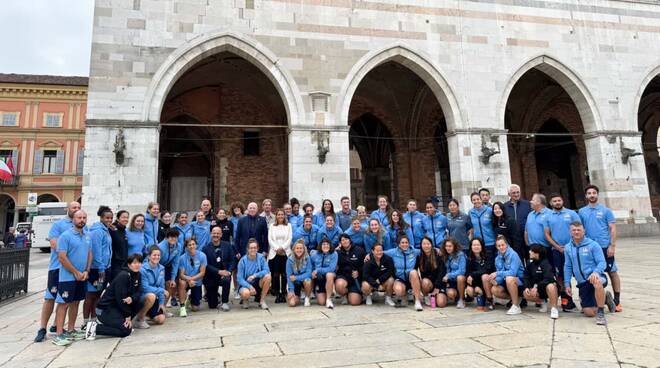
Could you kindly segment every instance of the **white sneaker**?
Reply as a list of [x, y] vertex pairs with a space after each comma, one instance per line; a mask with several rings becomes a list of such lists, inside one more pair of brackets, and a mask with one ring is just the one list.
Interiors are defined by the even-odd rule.
[[344, 296], [343, 298], [342, 296], [341, 303], [342, 305], [346, 305], [348, 304], [347, 297], [348, 296]]
[[141, 320], [141, 321], [136, 319], [133, 325], [134, 328], [139, 329], [149, 329], [150, 327], [150, 326], [145, 320]]
[[307, 296], [305, 292], [303, 291], [300, 292], [300, 297], [301, 299], [305, 299]]
[[93, 321], [89, 321], [86, 326], [85, 333], [85, 339], [89, 341], [91, 341], [95, 340], [96, 334], [96, 330], [97, 322]]
[[548, 307], [547, 309], [547, 304], [546, 302], [542, 302], [541, 305], [541, 307], [537, 310], [541, 313], [547, 313]]
[[309, 307], [310, 305], [310, 298], [306, 296], [304, 299], [304, 307]]
[[263, 302], [259, 303], [259, 305], [262, 310], [268, 310], [269, 308], [267, 304], [265, 303], [267, 302]]
[[241, 305], [242, 309], [249, 309], [249, 298], [248, 300], [244, 300]]
[[457, 303], [456, 307], [459, 309], [464, 309], [465, 307], [465, 303], [463, 299], [460, 299]]
[[396, 306], [396, 303], [392, 300], [391, 296], [387, 295], [389, 296], [385, 296], [385, 304], [389, 306], [394, 307]]
[[236, 289], [234, 294], [234, 298], [235, 300], [239, 300], [241, 298], [240, 295], [239, 291], [240, 290]]
[[172, 318], [174, 316], [173, 313], [172, 313], [168, 311], [166, 311], [165, 314], [166, 318]]
[[331, 299], [329, 298], [327, 299], [326, 300], [325, 306], [330, 309], [334, 309], [334, 305]]
[[414, 307], [416, 311], [422, 311], [423, 309], [423, 307], [420, 300], [418, 298], [416, 301], [415, 299], [415, 303]]
[[551, 309], [550, 318], [553, 319], [558, 319], [559, 317], [559, 312], [557, 308], [553, 307]]
[[508, 315], [517, 315], [522, 313], [521, 308], [517, 305], [513, 304], [510, 308], [506, 313]]
[[222, 311], [227, 312], [231, 309], [230, 308], [229, 304], [225, 303], [224, 302], [221, 306]]
[[425, 296], [424, 297], [424, 304], [428, 306], [432, 305], [430, 303], [430, 299], [428, 295], [427, 295]]
[[367, 305], [371, 305], [373, 304], [372, 297], [373, 296], [370, 295], [366, 296], [365, 304]]

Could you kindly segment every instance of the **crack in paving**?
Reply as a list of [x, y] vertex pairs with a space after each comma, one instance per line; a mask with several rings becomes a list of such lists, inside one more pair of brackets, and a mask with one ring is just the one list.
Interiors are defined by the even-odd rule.
[[618, 367], [622, 367], [622, 361], [621, 361], [614, 345], [611, 333], [609, 327], [609, 325], [606, 325], [605, 328], [607, 333], [608, 339], [610, 343], [618, 365], [620, 366]]

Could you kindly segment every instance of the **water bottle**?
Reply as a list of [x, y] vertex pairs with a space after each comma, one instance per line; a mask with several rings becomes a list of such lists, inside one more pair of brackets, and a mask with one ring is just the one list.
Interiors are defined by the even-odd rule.
[[430, 300], [431, 308], [434, 309], [436, 308], [436, 297], [435, 295], [431, 295]]

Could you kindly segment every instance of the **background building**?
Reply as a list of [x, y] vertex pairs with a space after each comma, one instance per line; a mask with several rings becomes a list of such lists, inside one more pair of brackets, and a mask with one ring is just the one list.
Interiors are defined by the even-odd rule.
[[[589, 182], [600, 185], [602, 198], [621, 222], [653, 222], [651, 203], [660, 207], [657, 134], [660, 115], [660, 5], [654, 2], [602, 1], [587, 5], [568, 0], [551, 2], [386, 0], [376, 1], [266, 0], [205, 1], [103, 1], [96, 1], [92, 51], [85, 163], [84, 205], [91, 209], [102, 203], [142, 211], [149, 200], [160, 200], [167, 209], [195, 209], [202, 196], [210, 196], [215, 204], [273, 198], [277, 206], [290, 196], [316, 203], [351, 193], [354, 202], [373, 207], [376, 194], [388, 194], [398, 206], [410, 197], [453, 196], [469, 206], [469, 193], [480, 187], [488, 187], [497, 199], [504, 199], [510, 182], [520, 183], [527, 198], [535, 191], [563, 193], [571, 207], [582, 205], [582, 187]], [[116, 144], [127, 158], [120, 166], [113, 157]]]
[[0, 182], [0, 233], [4, 233], [10, 225], [26, 220], [27, 193], [33, 192], [38, 194], [38, 202], [51, 202], [80, 200], [82, 184], [82, 171], [84, 144], [84, 128], [87, 100], [87, 89], [88, 77], [68, 77], [41, 75], [0, 74], [0, 159], [12, 162], [16, 175], [11, 182]]

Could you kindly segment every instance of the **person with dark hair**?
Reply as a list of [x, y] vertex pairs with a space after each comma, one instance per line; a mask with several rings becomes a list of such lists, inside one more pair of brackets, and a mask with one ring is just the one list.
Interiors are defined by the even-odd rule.
[[433, 202], [429, 200], [425, 205], [426, 214], [423, 220], [423, 227], [425, 231], [425, 235], [431, 239], [435, 248], [439, 248], [443, 240], [445, 239], [448, 222], [447, 217], [442, 214], [441, 211], [437, 210]]
[[[168, 230], [165, 239], [158, 244], [158, 248], [160, 249], [160, 258], [159, 263], [164, 267], [165, 275], [165, 284], [169, 295], [172, 296], [172, 301], [174, 300], [174, 296], [177, 291], [177, 286], [176, 279], [178, 272], [178, 267], [179, 259], [182, 254], [178, 245], [178, 240], [179, 234], [177, 228], [172, 228]], [[171, 317], [170, 312], [165, 312], [166, 317]], [[167, 306], [168, 299], [163, 301]], [[171, 305], [173, 306], [177, 305], [177, 301]]]
[[490, 198], [491, 200], [491, 195], [490, 190], [484, 187], [483, 187], [478, 190], [478, 193], [481, 199], [483, 204], [486, 206], [491, 207]]
[[301, 219], [303, 214], [300, 213], [300, 207], [301, 205], [298, 199], [294, 197], [292, 197], [291, 199], [290, 197], [289, 204], [291, 205], [292, 209], [292, 213], [295, 215], [301, 216]]
[[445, 264], [446, 273], [442, 280], [446, 285], [447, 300], [455, 301], [457, 309], [465, 309], [465, 304], [464, 299], [465, 295], [466, 279], [465, 274], [466, 272], [467, 260], [464, 252], [462, 252], [459, 244], [455, 239], [449, 238], [443, 241], [441, 248], [441, 256]]
[[530, 202], [522, 198], [521, 197], [521, 189], [519, 185], [515, 184], [511, 184], [508, 189], [508, 193], [510, 200], [505, 203], [504, 206], [507, 217], [515, 220], [518, 227], [518, 233], [522, 235], [524, 233], [527, 217], [531, 209]]
[[[203, 282], [207, 292], [207, 298], [209, 309], [215, 309], [219, 307], [226, 312], [230, 310], [229, 301], [231, 282], [231, 275], [235, 268], [236, 261], [235, 258], [235, 250], [229, 242], [222, 240], [224, 234], [221, 226], [215, 226], [211, 232], [211, 240], [209, 244], [202, 249], [207, 259], [207, 267]], [[220, 306], [218, 302], [218, 287], [222, 287], [221, 302]]]
[[118, 275], [121, 270], [126, 268], [126, 262], [128, 258], [128, 240], [126, 232], [126, 229], [129, 222], [129, 212], [124, 210], [119, 210], [116, 215], [116, 220], [109, 229], [109, 231], [112, 241], [111, 264], [110, 276], [106, 275], [106, 276], [110, 282]]
[[179, 232], [177, 243], [179, 248], [179, 253], [182, 254], [184, 250], [185, 241], [192, 237], [192, 227], [188, 220], [188, 216], [187, 212], [178, 212], [175, 217], [175, 225], [171, 226]]
[[128, 244], [128, 255], [135, 254], [139, 254], [143, 255], [148, 247], [147, 239], [145, 233], [145, 216], [139, 213], [134, 215], [126, 232]]
[[422, 238], [425, 236], [425, 232], [423, 224], [424, 214], [420, 213], [417, 208], [417, 201], [414, 199], [409, 199], [407, 205], [407, 211], [403, 214], [403, 218], [405, 222], [409, 224], [412, 229], [412, 234], [411, 243], [416, 249], [420, 248]]
[[396, 243], [398, 238], [403, 235], [407, 236], [411, 241], [411, 246], [415, 247], [413, 242], [412, 244], [412, 239], [414, 239], [414, 235], [411, 226], [404, 220], [401, 212], [395, 209], [393, 209], [390, 213], [388, 218], [390, 226], [386, 228], [390, 239], [392, 242]]
[[325, 218], [325, 222], [319, 229], [317, 233], [317, 244], [322, 238], [327, 237], [335, 247], [339, 244], [339, 237], [344, 233], [336, 224], [336, 215], [328, 214]]
[[585, 188], [585, 197], [587, 201], [587, 205], [579, 209], [578, 213], [584, 225], [585, 236], [595, 241], [601, 246], [606, 262], [606, 266], [605, 271], [608, 275], [611, 281], [614, 294], [615, 312], [622, 312], [622, 306], [620, 300], [621, 283], [615, 258], [617, 234], [616, 229], [616, 220], [611, 209], [606, 207], [602, 204], [598, 203], [599, 189], [596, 185], [590, 185]]
[[546, 257], [546, 250], [544, 246], [537, 244], [531, 244], [529, 252], [529, 257], [530, 261], [526, 268], [523, 278], [523, 298], [541, 305], [538, 312], [547, 313], [547, 305], [546, 301], [549, 300], [551, 308], [550, 318], [556, 319], [560, 316], [557, 307], [558, 295], [558, 291], [553, 268]]
[[230, 220], [233, 224], [234, 231], [231, 237], [235, 240], [237, 235], [236, 234], [238, 227], [238, 223], [239, 219], [243, 217], [245, 212], [245, 207], [242, 202], [232, 202], [230, 206]]
[[364, 238], [366, 233], [366, 231], [362, 228], [360, 220], [357, 215], [352, 218], [351, 226], [343, 233], [350, 236], [352, 242], [355, 246], [359, 246], [365, 248]]
[[151, 327], [145, 320], [148, 316], [154, 324], [163, 324], [165, 321], [165, 302], [169, 295], [165, 288], [165, 269], [160, 263], [161, 252], [159, 246], [151, 245], [147, 252], [147, 261], [143, 263], [140, 270], [142, 291], [139, 304], [141, 308], [137, 314], [133, 322], [133, 327], [139, 329], [147, 329]]
[[207, 221], [203, 211], [199, 210], [195, 215], [196, 221], [191, 223], [191, 238], [194, 238], [196, 240], [196, 244], [200, 247], [200, 249], [204, 247], [209, 242], [210, 238], [210, 233], [211, 225], [209, 221]]
[[362, 275], [365, 258], [365, 253], [364, 248], [353, 246], [349, 236], [345, 234], [341, 234], [339, 238], [340, 247], [337, 251], [338, 258], [337, 273], [335, 284], [335, 288], [338, 295], [347, 298], [347, 303], [351, 305], [360, 305], [362, 301], [361, 286]]
[[302, 224], [303, 216], [297, 213], [293, 213], [293, 211], [292, 207], [289, 203], [285, 203], [282, 205], [282, 209], [283, 209], [288, 222], [291, 226], [293, 231], [295, 232]]
[[493, 217], [492, 223], [495, 234], [504, 236], [513, 249], [513, 250], [517, 252], [521, 260], [526, 259], [528, 256], [525, 251], [525, 247], [523, 247], [521, 235], [518, 231], [518, 226], [513, 218], [509, 218], [504, 210], [504, 206], [503, 203], [498, 201], [492, 205]]
[[276, 298], [275, 303], [286, 303], [286, 272], [287, 258], [291, 255], [292, 233], [291, 225], [287, 221], [286, 217], [282, 209], [277, 209], [274, 214], [275, 218], [274, 222], [269, 226], [268, 235], [269, 243], [268, 266], [272, 275], [273, 283], [272, 291], [275, 293]]
[[473, 192], [470, 196], [473, 207], [468, 213], [473, 229], [472, 238], [481, 238], [484, 242], [487, 259], [486, 259], [491, 268], [494, 268], [494, 262], [496, 254], [495, 244], [496, 236], [493, 226], [492, 209], [491, 207], [483, 205], [481, 198], [477, 192]]
[[389, 234], [377, 218], [370, 218], [369, 221], [369, 228], [365, 231], [364, 240], [364, 248], [366, 252], [371, 252], [372, 246], [377, 243], [382, 245], [384, 250], [388, 250], [393, 248], [392, 244], [392, 240], [389, 235]]
[[389, 214], [392, 209], [388, 201], [388, 197], [384, 195], [377, 195], [377, 201], [378, 209], [371, 212], [370, 218], [374, 219], [378, 219], [381, 225], [385, 228], [389, 226]]
[[486, 258], [485, 247], [481, 238], [473, 238], [471, 242], [467, 265], [466, 292], [468, 296], [476, 298], [477, 310], [482, 312], [487, 308], [492, 310], [494, 307], [490, 282], [489, 275], [494, 271], [488, 263]]
[[607, 305], [610, 312], [614, 312], [616, 307], [611, 293], [605, 290], [607, 283], [605, 273], [607, 262], [599, 243], [585, 236], [585, 229], [582, 223], [577, 221], [570, 224], [572, 240], [564, 247], [565, 261], [564, 265], [565, 289], [568, 294], [572, 296], [570, 287], [571, 279], [575, 277], [577, 285], [582, 312], [587, 317], [596, 317], [596, 325], [606, 325], [607, 321], [604, 314], [604, 306]]
[[165, 210], [160, 213], [159, 227], [158, 230], [157, 242], [161, 242], [164, 238], [165, 240], [167, 230], [172, 226], [173, 218], [172, 213], [169, 211]]
[[98, 322], [92, 320], [88, 322], [85, 331], [85, 337], [88, 341], [95, 340], [98, 335], [117, 337], [124, 337], [128, 336], [132, 333], [133, 327], [132, 318], [137, 311], [141, 293], [141, 276], [140, 271], [142, 264], [142, 256], [139, 254], [134, 254], [127, 257], [127, 270], [121, 270], [104, 291], [96, 309], [98, 313]]
[[[234, 224], [230, 220], [227, 215], [226, 209], [219, 207], [216, 212], [215, 221], [215, 225], [211, 226], [211, 230], [216, 227], [220, 227], [222, 231], [222, 241], [229, 242], [231, 243], [233, 238], [232, 238], [234, 231]], [[209, 242], [206, 244], [210, 244], [210, 240]], [[203, 249], [206, 245], [201, 248]]]
[[395, 281], [393, 287], [394, 295], [396, 296], [398, 305], [403, 305], [403, 299], [410, 289], [415, 301], [414, 307], [416, 311], [422, 311], [423, 307], [420, 299], [421, 295], [421, 282], [419, 274], [415, 268], [417, 257], [420, 251], [411, 247], [409, 239], [404, 235], [399, 238], [398, 247], [385, 251], [388, 256], [392, 257], [395, 268]]
[[446, 284], [443, 280], [446, 274], [446, 267], [444, 262], [433, 246], [432, 240], [427, 237], [423, 237], [420, 244], [420, 252], [416, 260], [415, 269], [419, 270], [421, 281], [421, 292], [430, 299], [435, 298], [437, 306], [441, 308], [445, 307], [447, 303]]
[[511, 306], [507, 312], [507, 315], [514, 315], [521, 314], [520, 300], [519, 296], [522, 291], [522, 279], [524, 272], [524, 268], [520, 259], [516, 252], [510, 248], [505, 238], [501, 235], [496, 238], [496, 246], [498, 253], [495, 262], [495, 272], [490, 274], [489, 279], [492, 289], [492, 294], [496, 297], [503, 299], [511, 298]]
[[90, 230], [90, 235], [93, 255], [91, 268], [87, 282], [87, 291], [83, 307], [83, 328], [86, 328], [88, 321], [96, 319], [96, 305], [102, 292], [109, 281], [110, 271], [110, 263], [112, 248], [112, 240], [109, 230], [112, 225], [113, 215], [112, 210], [106, 206], [100, 206], [97, 213], [101, 221], [94, 223]]
[[[206, 255], [202, 252], [197, 250], [197, 243], [196, 239], [190, 239], [186, 241], [186, 252], [179, 257], [178, 264], [178, 293], [180, 304], [179, 317], [187, 317], [187, 309], [189, 308], [194, 312], [199, 311], [202, 298], [202, 283], [206, 271], [207, 263]], [[188, 297], [188, 291], [190, 291], [190, 297]]]
[[463, 249], [467, 252], [470, 242], [470, 236], [472, 229], [472, 224], [470, 220], [470, 217], [461, 211], [459, 203], [456, 199], [449, 199], [448, 206], [449, 211], [446, 216], [447, 218], [447, 229], [448, 237], [456, 239]]
[[338, 259], [338, 255], [335, 251], [335, 249], [327, 238], [323, 238], [318, 246], [318, 248], [313, 258], [313, 265], [312, 278], [315, 288], [318, 305], [325, 306], [330, 309], [335, 308], [331, 299], [331, 295], [334, 289], [334, 285], [336, 274]]
[[352, 220], [357, 214], [356, 210], [351, 209], [351, 205], [350, 198], [344, 195], [340, 200], [341, 210], [337, 214], [337, 220], [338, 225], [344, 232], [348, 230], [351, 226]]
[[372, 247], [369, 260], [364, 262], [363, 269], [363, 279], [361, 287], [362, 292], [365, 297], [365, 301], [366, 305], [373, 305], [372, 294], [376, 291], [380, 291], [385, 293], [385, 304], [391, 306], [396, 306], [391, 297], [393, 292], [395, 269], [393, 261], [391, 257], [384, 254], [383, 246], [377, 242]]
[[329, 215], [333, 217], [334, 224], [338, 227], [338, 217], [335, 211], [333, 203], [330, 199], [324, 199], [321, 206], [320, 210], [314, 215], [314, 224], [318, 226], [321, 230], [326, 224], [326, 219]]
[[310, 255], [312, 255], [316, 252], [317, 244], [317, 237], [319, 228], [313, 224], [313, 218], [309, 215], [305, 215], [300, 226], [294, 230], [292, 241], [296, 241], [300, 239], [303, 239]]
[[144, 214], [144, 233], [146, 244], [146, 246], [157, 245], [158, 243], [157, 239], [158, 235], [159, 227], [159, 223], [160, 205], [156, 202], [148, 202], [147, 210]]
[[[564, 248], [571, 240], [570, 227], [570, 223], [577, 221], [581, 222], [580, 217], [575, 211], [565, 208], [562, 196], [558, 194], [553, 194], [549, 197], [552, 209], [544, 228], [545, 237], [552, 248], [551, 254], [547, 255], [553, 259], [552, 263], [557, 280], [558, 287], [562, 288], [564, 277], [563, 272], [565, 259], [564, 254]], [[572, 298], [561, 288], [561, 298], [562, 308], [564, 312], [572, 311], [576, 306]]]

